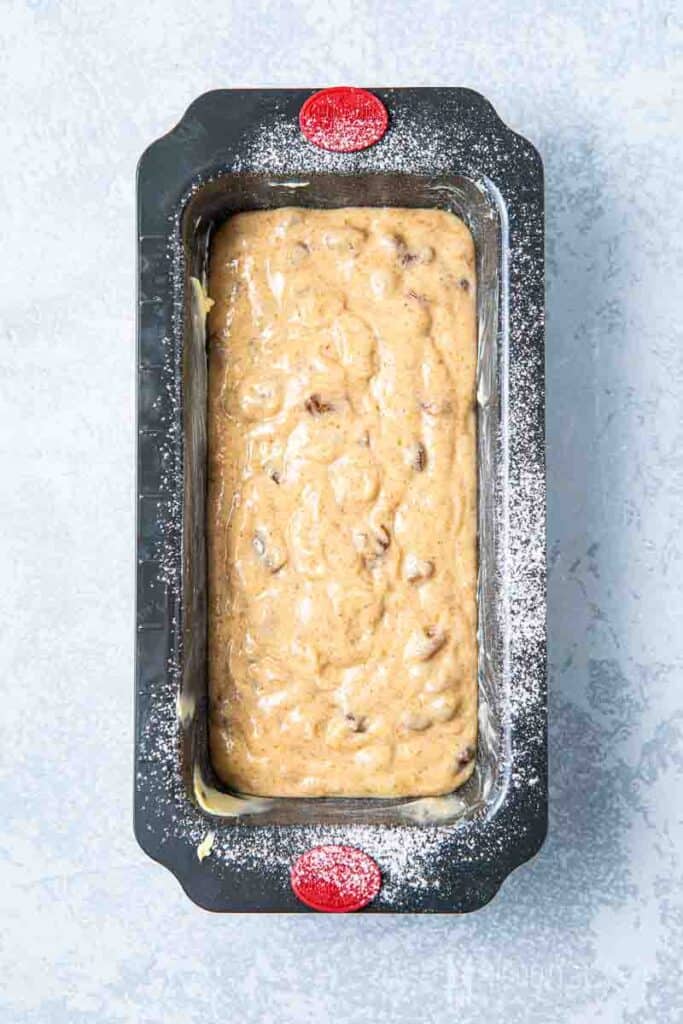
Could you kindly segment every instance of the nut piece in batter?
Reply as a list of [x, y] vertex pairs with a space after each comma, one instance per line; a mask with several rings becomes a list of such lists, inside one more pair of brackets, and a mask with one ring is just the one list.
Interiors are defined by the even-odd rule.
[[354, 208], [324, 211], [289, 208], [234, 215], [215, 235], [210, 262], [209, 367], [209, 487], [208, 491], [210, 740], [214, 768], [227, 785], [242, 792], [270, 796], [416, 796], [449, 793], [468, 778], [474, 766], [477, 712], [476, 503], [476, 292], [474, 246], [469, 230], [456, 216], [440, 210]]

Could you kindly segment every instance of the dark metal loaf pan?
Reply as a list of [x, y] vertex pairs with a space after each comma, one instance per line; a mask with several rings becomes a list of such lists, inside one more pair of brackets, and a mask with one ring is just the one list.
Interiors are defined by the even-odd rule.
[[[362, 848], [378, 861], [385, 882], [370, 911], [468, 911], [490, 900], [508, 873], [538, 850], [545, 836], [547, 807], [546, 757], [545, 542], [543, 290], [543, 189], [541, 160], [531, 145], [505, 127], [482, 96], [465, 89], [376, 90], [390, 114], [390, 128], [382, 142], [360, 153], [340, 154], [314, 149], [299, 133], [296, 117], [309, 91], [217, 91], [198, 98], [175, 129], [146, 150], [139, 165], [138, 446], [138, 589], [136, 655], [136, 834], [143, 849], [174, 872], [192, 899], [211, 910], [305, 911], [290, 890], [289, 867], [298, 854], [319, 843], [343, 843]], [[212, 771], [207, 750], [205, 487], [206, 443], [206, 347], [201, 285], [205, 283], [212, 230], [235, 211], [293, 205], [327, 208], [355, 205], [437, 207], [454, 211], [468, 223], [475, 240], [478, 273], [479, 614], [480, 727], [476, 769], [468, 784], [450, 797], [410, 800], [252, 799], [226, 793]]]

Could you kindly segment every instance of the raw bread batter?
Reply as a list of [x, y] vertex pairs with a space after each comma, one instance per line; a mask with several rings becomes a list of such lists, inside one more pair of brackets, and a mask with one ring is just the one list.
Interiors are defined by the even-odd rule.
[[215, 304], [209, 316], [209, 486], [208, 493], [210, 736], [213, 763], [220, 778], [241, 792], [274, 796], [367, 796], [436, 795], [452, 791], [472, 774], [476, 741], [477, 685], [475, 373], [476, 349], [474, 245], [467, 227], [454, 215], [438, 210], [356, 208], [324, 211], [289, 208], [235, 215], [216, 234], [211, 255], [209, 293]]

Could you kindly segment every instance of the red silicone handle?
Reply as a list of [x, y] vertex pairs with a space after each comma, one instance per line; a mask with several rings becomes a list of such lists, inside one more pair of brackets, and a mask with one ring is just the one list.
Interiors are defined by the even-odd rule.
[[299, 857], [291, 867], [291, 885], [296, 896], [309, 907], [322, 912], [337, 913], [356, 911], [366, 906], [377, 896], [381, 887], [381, 872], [375, 861], [361, 850], [350, 846], [338, 845], [326, 845], [311, 848]]
[[378, 97], [364, 89], [352, 87], [334, 87], [317, 92], [307, 99], [300, 110], [299, 121], [301, 131], [312, 144], [324, 149], [337, 152], [355, 152], [372, 146], [384, 136], [388, 126], [388, 114], [384, 105]]

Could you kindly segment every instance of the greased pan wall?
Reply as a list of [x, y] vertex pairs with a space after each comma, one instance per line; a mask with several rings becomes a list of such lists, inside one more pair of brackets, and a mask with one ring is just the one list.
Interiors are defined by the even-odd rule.
[[[304, 910], [289, 890], [289, 866], [299, 853], [323, 841], [359, 846], [376, 858], [385, 876], [382, 891], [370, 910], [470, 910], [489, 900], [507, 873], [535, 852], [544, 837], [546, 816], [543, 387], [543, 286], [542, 171], [535, 149], [504, 127], [483, 98], [466, 90], [379, 90], [392, 122], [384, 142], [358, 155], [315, 151], [298, 133], [296, 117], [308, 91], [217, 92], [198, 99], [175, 130], [144, 153], [139, 172], [140, 286], [139, 323], [139, 483], [136, 830], [142, 847], [173, 870], [194, 900], [214, 910]], [[221, 791], [207, 755], [205, 507], [206, 421], [206, 358], [203, 295], [211, 231], [234, 211], [288, 205], [325, 208], [355, 205], [435, 206], [457, 212], [473, 231], [477, 253], [479, 336], [478, 384], [479, 500], [479, 656], [480, 732], [475, 775], [452, 797], [415, 800], [247, 799]], [[196, 847], [213, 832], [210, 856], [200, 862]]]

